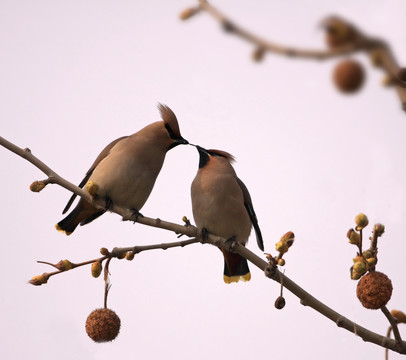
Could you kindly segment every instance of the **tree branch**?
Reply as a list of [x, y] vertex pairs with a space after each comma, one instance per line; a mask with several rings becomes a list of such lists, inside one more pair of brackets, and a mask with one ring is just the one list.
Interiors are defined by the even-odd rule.
[[[245, 247], [240, 245], [236, 242], [231, 243], [225, 239], [215, 235], [210, 234], [203, 240], [201, 236], [201, 231], [187, 222], [185, 226], [157, 219], [139, 216], [137, 222], [144, 225], [155, 227], [196, 238], [175, 243], [148, 246], [140, 247], [114, 248], [113, 253], [141, 250], [142, 251], [160, 248], [165, 249], [170, 247], [181, 246], [199, 241], [203, 243], [208, 243], [239, 254], [264, 271], [266, 276], [280, 283], [282, 278], [284, 287], [298, 297], [303, 305], [309, 306], [326, 317], [333, 321], [339, 326], [359, 336], [365, 341], [367, 341], [402, 354], [406, 354], [406, 341], [398, 341], [375, 333], [351, 321], [318, 300], [286, 276], [273, 266], [268, 263]], [[53, 177], [54, 182], [80, 196], [86, 200], [101, 206], [102, 200], [94, 202], [91, 196], [83, 190], [69, 182], [63, 179], [47, 166], [38, 159], [29, 151], [19, 148], [0, 136], [0, 144], [10, 150], [29, 161], [46, 174]], [[114, 212], [122, 216], [124, 220], [133, 220], [132, 211], [117, 206], [113, 204], [113, 207], [109, 211]], [[108, 255], [101, 258], [107, 259]], [[51, 274], [59, 273], [60, 271]]]
[[325, 60], [361, 51], [363, 51], [369, 55], [379, 57], [379, 61], [375, 65], [381, 67], [393, 83], [400, 99], [402, 105], [402, 109], [406, 112], [406, 83], [405, 79], [399, 77], [400, 68], [389, 46], [384, 40], [364, 34], [349, 22], [340, 18], [342, 25], [348, 27], [354, 32], [352, 40], [340, 45], [327, 50], [317, 50], [298, 48], [282, 45], [266, 40], [259, 36], [245, 29], [233, 21], [224, 14], [214, 7], [206, 0], [198, 0], [198, 5], [195, 12], [191, 13], [187, 18], [198, 12], [197, 10], [206, 12], [219, 22], [223, 29], [229, 33], [235, 35], [252, 44], [263, 53], [268, 52], [284, 56], [315, 60]]
[[403, 341], [402, 340], [397, 324], [397, 322], [396, 318], [393, 317], [385, 305], [381, 309], [384, 314], [388, 320], [390, 324], [394, 334], [395, 338], [399, 343]]
[[234, 22], [224, 14], [214, 7], [207, 0], [198, 0], [200, 10], [205, 11], [219, 22], [225, 31], [234, 34], [264, 50], [277, 54], [290, 57], [303, 58], [321, 60], [327, 59], [359, 51], [365, 44], [361, 43], [348, 45], [326, 51], [327, 50], [315, 50], [296, 48], [279, 44], [266, 40], [259, 36], [250, 32]]

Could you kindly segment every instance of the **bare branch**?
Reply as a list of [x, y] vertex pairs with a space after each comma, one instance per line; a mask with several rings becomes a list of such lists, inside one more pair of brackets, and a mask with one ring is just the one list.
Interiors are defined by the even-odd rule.
[[252, 33], [238, 25], [205, 0], [199, 0], [199, 8], [203, 11], [205, 11], [218, 21], [227, 32], [234, 34], [264, 50], [277, 54], [290, 57], [313, 59], [322, 60], [352, 53], [360, 50], [364, 44], [352, 44], [329, 50], [313, 50], [297, 48], [281, 45], [264, 39], [259, 36]]
[[[200, 230], [186, 222], [186, 226], [173, 223], [157, 219], [139, 216], [137, 220], [140, 224], [159, 228], [175, 232], [177, 234], [183, 234], [196, 239], [187, 240], [174, 243], [140, 247], [121, 248], [115, 248], [112, 252], [136, 251], [137, 248], [141, 251], [150, 250], [160, 248], [164, 249], [177, 246], [184, 246], [198, 241], [211, 244], [239, 254], [244, 257], [263, 271], [270, 278], [280, 283], [282, 278], [284, 287], [298, 297], [303, 305], [309, 306], [326, 317], [333, 321], [339, 326], [359, 336], [364, 340], [392, 350], [402, 354], [406, 354], [406, 342], [392, 339], [375, 333], [351, 321], [318, 300], [274, 267], [245, 247], [240, 245], [236, 242], [230, 243], [228, 240], [212, 234], [202, 239]], [[26, 159], [48, 175], [53, 174], [56, 183], [69, 190], [77, 194], [88, 201], [93, 201], [90, 195], [78, 187], [63, 179], [29, 152], [24, 151], [6, 140], [0, 137], [0, 144]], [[132, 211], [114, 205], [110, 210], [122, 216], [124, 220], [132, 220]], [[62, 271], [55, 272], [32, 278], [31, 283], [38, 285], [47, 281], [49, 277]], [[111, 260], [111, 255], [107, 255], [97, 260], [102, 261], [107, 258]], [[82, 264], [87, 264], [95, 261], [94, 260], [81, 263]]]
[[117, 254], [132, 252], [135, 254], [141, 253], [143, 251], [158, 249], [166, 250], [170, 248], [177, 247], [182, 247], [200, 242], [201, 242], [200, 238], [193, 238], [187, 240], [169, 243], [154, 244], [152, 245], [141, 246], [125, 247], [121, 248], [117, 247], [113, 249], [111, 253], [113, 256], [117, 256]]
[[250, 43], [260, 50], [261, 56], [265, 51], [284, 56], [314, 60], [324, 60], [338, 57], [361, 51], [363, 51], [368, 55], [373, 55], [379, 57], [379, 61], [375, 65], [381, 67], [391, 80], [397, 92], [401, 102], [403, 111], [406, 111], [406, 83], [403, 78], [399, 76], [401, 70], [389, 46], [384, 40], [374, 37], [365, 35], [349, 22], [343, 19], [340, 19], [343, 25], [347, 25], [354, 32], [351, 40], [341, 45], [325, 50], [315, 50], [298, 48], [282, 45], [266, 40], [259, 36], [243, 28], [234, 22], [216, 8], [211, 5], [207, 0], [198, 0], [198, 8], [199, 12], [206, 12], [219, 22], [223, 29], [229, 33], [233, 34]]

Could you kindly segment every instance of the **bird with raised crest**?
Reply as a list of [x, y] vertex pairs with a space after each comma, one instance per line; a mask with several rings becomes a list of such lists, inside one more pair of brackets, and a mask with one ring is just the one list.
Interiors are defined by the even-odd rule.
[[[91, 194], [94, 199], [103, 199], [106, 205], [106, 209], [97, 208], [87, 201], [81, 198], [75, 208], [62, 220], [56, 226], [57, 230], [69, 235], [80, 225], [86, 225], [105, 213], [111, 205], [114, 204], [133, 210], [135, 218], [139, 215], [139, 212], [147, 200], [154, 186], [157, 177], [161, 169], [167, 152], [179, 144], [189, 144], [181, 135], [177, 119], [172, 110], [167, 105], [157, 104], [162, 120], [150, 124], [132, 135], [120, 137], [107, 145], [94, 162], [79, 185]], [[74, 193], [62, 213], [66, 214], [76, 197]]]
[[[247, 242], [253, 226], [256, 234], [258, 247], [263, 251], [264, 247], [261, 233], [248, 189], [238, 177], [231, 163], [234, 161], [234, 157], [225, 151], [215, 150], [208, 150], [196, 145], [199, 155], [199, 168], [191, 186], [191, 193], [193, 216], [197, 226], [202, 229], [203, 235], [210, 233], [244, 245]], [[224, 274], [223, 278], [225, 283], [237, 282], [240, 280], [249, 281], [251, 277], [247, 260], [235, 253], [222, 249], [224, 257]]]

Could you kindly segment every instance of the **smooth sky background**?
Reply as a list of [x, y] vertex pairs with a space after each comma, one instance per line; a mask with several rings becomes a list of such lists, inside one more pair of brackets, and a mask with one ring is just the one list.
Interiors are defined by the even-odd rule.
[[[388, 308], [406, 310], [405, 259], [406, 191], [406, 119], [395, 91], [381, 87], [382, 71], [372, 68], [364, 54], [355, 55], [367, 67], [367, 80], [361, 93], [343, 97], [332, 85], [331, 74], [337, 60], [321, 62], [289, 59], [269, 54], [261, 65], [251, 62], [252, 46], [221, 31], [217, 23], [205, 12], [186, 22], [179, 21], [179, 12], [196, 3], [192, 0], [156, 1], [1, 0], [0, 11], [0, 135], [22, 147], [26, 147], [63, 177], [78, 184], [97, 155], [112, 139], [135, 132], [159, 118], [157, 101], [169, 105], [178, 117], [183, 136], [195, 144], [228, 151], [237, 157], [236, 172], [249, 188], [264, 237], [265, 250], [275, 254], [274, 245], [286, 231], [294, 231], [297, 241], [286, 256], [286, 275], [329, 306], [363, 326], [384, 335], [389, 324], [380, 311], [364, 310], [355, 295], [356, 284], [348, 275], [356, 249], [347, 242], [346, 231], [354, 225], [354, 216], [363, 211], [370, 217], [367, 239], [374, 223], [381, 222], [387, 229], [379, 244], [379, 269], [393, 280], [394, 291]], [[110, 213], [67, 237], [54, 229], [71, 194], [53, 184], [39, 194], [29, 192], [29, 184], [46, 176], [29, 163], [1, 147], [1, 223], [0, 358], [5, 359], [181, 359], [365, 359], [384, 359], [384, 350], [344, 330], [311, 309], [303, 307], [295, 296], [285, 291], [286, 307], [280, 311], [272, 306], [280, 291], [278, 284], [265, 278], [262, 272], [251, 265], [252, 281], [228, 286], [222, 281], [223, 259], [216, 248], [199, 244], [185, 248], [141, 253], [133, 262], [113, 260], [110, 267], [112, 285], [108, 304], [121, 317], [122, 329], [115, 342], [95, 345], [85, 333], [85, 321], [90, 311], [103, 305], [104, 281], [91, 277], [89, 266], [51, 278], [48, 284], [37, 288], [26, 283], [32, 276], [53, 270], [36, 260], [55, 262], [66, 258], [76, 263], [98, 257], [100, 247], [126, 246], [176, 241], [176, 236], [170, 232], [121, 221], [119, 216]], [[323, 33], [316, 26], [326, 15], [339, 14], [355, 22], [364, 32], [388, 39], [400, 64], [406, 64], [405, 1], [297, 1], [266, 1], [218, 0], [213, 3], [239, 23], [271, 41], [303, 47], [324, 49]], [[179, 223], [184, 215], [191, 217], [190, 186], [198, 167], [198, 154], [193, 147], [177, 147], [169, 153], [154, 190], [141, 213]], [[248, 247], [261, 256], [253, 234]], [[390, 360], [404, 357], [393, 353]]]

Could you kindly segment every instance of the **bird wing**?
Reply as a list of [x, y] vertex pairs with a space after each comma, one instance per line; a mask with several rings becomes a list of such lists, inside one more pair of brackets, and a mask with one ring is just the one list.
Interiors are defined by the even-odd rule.
[[264, 247], [263, 240], [260, 228], [259, 227], [257, 217], [254, 210], [252, 202], [251, 197], [247, 188], [243, 182], [237, 177], [235, 177], [243, 193], [244, 200], [244, 204], [252, 223], [256, 234], [257, 244], [260, 249], [260, 250], [264, 251]]
[[[83, 179], [78, 186], [78, 187], [83, 188], [83, 187], [87, 182], [92, 174], [94, 170], [97, 166], [110, 152], [113, 147], [120, 141], [128, 137], [129, 136], [123, 136], [113, 141], [106, 146], [98, 156], [90, 168], [87, 172], [85, 177]], [[74, 201], [77, 195], [73, 194], [69, 200], [62, 213], [64, 214], [67, 212]]]

